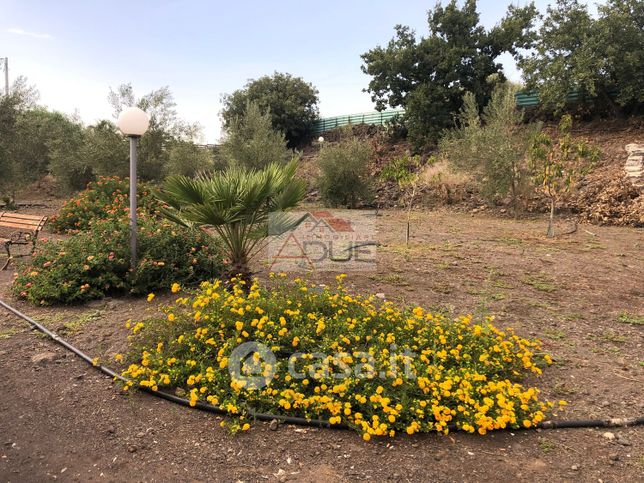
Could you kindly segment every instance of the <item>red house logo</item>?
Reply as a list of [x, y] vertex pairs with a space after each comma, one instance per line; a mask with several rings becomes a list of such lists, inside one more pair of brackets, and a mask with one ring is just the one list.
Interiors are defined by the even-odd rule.
[[352, 216], [339, 216], [329, 211], [324, 210], [305, 213], [297, 227], [277, 237], [269, 243], [269, 270], [274, 271], [291, 271], [324, 269], [331, 270], [335, 269], [342, 270], [351, 269], [357, 263], [360, 269], [365, 269], [371, 263], [375, 263], [375, 242], [373, 242], [373, 230], [365, 230], [364, 221], [350, 218], [358, 218], [355, 211]]

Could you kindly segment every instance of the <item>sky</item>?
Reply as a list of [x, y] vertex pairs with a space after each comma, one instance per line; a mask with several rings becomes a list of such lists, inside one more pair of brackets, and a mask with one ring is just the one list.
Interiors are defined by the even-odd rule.
[[[41, 91], [40, 104], [72, 115], [76, 110], [86, 124], [113, 116], [107, 98], [109, 89], [130, 81], [138, 96], [167, 85], [174, 95], [180, 118], [203, 125], [203, 142], [214, 143], [220, 138], [221, 95], [243, 87], [248, 80], [278, 71], [300, 76], [319, 90], [320, 114], [324, 117], [375, 110], [368, 94], [363, 92], [370, 78], [361, 72], [361, 54], [378, 45], [384, 45], [393, 37], [395, 24], [408, 25], [420, 35], [427, 34], [427, 12], [435, 4], [434, 0], [328, 0], [319, 3], [291, 0], [172, 1], [168, 0], [91, 1], [83, 0], [0, 0], [0, 57], [9, 57], [10, 81], [22, 74]], [[509, 0], [479, 0], [478, 7], [483, 25], [490, 28], [504, 16]], [[514, 81], [521, 77], [511, 57], [502, 57], [506, 75]], [[551, 0], [536, 0], [536, 5], [542, 12]], [[514, 4], [525, 5], [525, 0], [514, 0]]]

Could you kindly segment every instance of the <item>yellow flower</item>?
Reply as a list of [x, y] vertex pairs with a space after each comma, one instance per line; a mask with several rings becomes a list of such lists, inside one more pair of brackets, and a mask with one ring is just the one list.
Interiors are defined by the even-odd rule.
[[155, 298], [155, 294], [153, 293], [149, 293], [147, 297], [147, 301], [150, 302]]
[[[542, 402], [537, 388], [521, 385], [520, 376], [541, 371], [536, 367], [549, 362], [538, 341], [520, 338], [510, 329], [498, 329], [488, 316], [475, 325], [470, 315], [452, 318], [440, 313], [433, 314], [420, 307], [400, 308], [393, 303], [346, 292], [342, 287], [303, 291], [304, 280], [287, 292], [282, 285], [265, 289], [255, 280], [245, 288], [238, 280], [233, 287], [223, 287], [220, 282], [203, 282], [195, 296], [178, 298], [174, 306], [163, 309], [168, 321], [193, 319], [193, 324], [173, 324], [170, 338], [157, 331], [157, 320], [132, 323], [132, 338], [143, 344], [138, 364], [132, 364], [122, 374], [135, 384], [144, 387], [183, 386], [193, 407], [201, 401], [219, 405], [219, 398], [239, 401], [248, 389], [245, 382], [216, 377], [219, 372], [227, 368], [230, 350], [245, 340], [257, 338], [277, 352], [289, 345], [293, 347], [310, 346], [312, 353], [297, 355], [298, 370], [309, 379], [294, 378], [279, 364], [276, 369], [252, 356], [268, 382], [270, 370], [277, 369], [273, 382], [251, 396], [257, 403], [302, 417], [308, 414], [324, 414], [331, 424], [346, 424], [354, 427], [366, 442], [377, 436], [393, 436], [397, 433], [413, 434], [433, 431], [448, 434], [448, 425], [456, 423], [464, 432], [484, 434], [494, 430], [519, 426], [533, 428], [547, 417], [547, 413], [557, 402]], [[351, 374], [344, 381], [329, 384], [325, 370], [338, 375], [344, 370], [341, 365], [359, 364], [366, 379]], [[239, 416], [231, 425], [232, 430], [247, 431], [250, 425], [235, 405], [223, 402], [222, 409]], [[410, 362], [415, 378], [399, 377], [398, 368]], [[341, 354], [337, 361], [331, 356], [316, 362], [313, 351]], [[417, 359], [402, 355], [407, 347], [420, 353]], [[505, 373], [517, 376], [517, 383], [500, 376]], [[173, 293], [182, 290], [177, 282], [171, 286]], [[205, 354], [214, 361], [206, 369]], [[138, 335], [143, 329], [151, 334], [143, 338]], [[374, 377], [380, 373], [381, 387]], [[366, 345], [367, 354], [359, 352]], [[302, 339], [292, 333], [304, 334]], [[251, 371], [250, 364], [242, 370]]]

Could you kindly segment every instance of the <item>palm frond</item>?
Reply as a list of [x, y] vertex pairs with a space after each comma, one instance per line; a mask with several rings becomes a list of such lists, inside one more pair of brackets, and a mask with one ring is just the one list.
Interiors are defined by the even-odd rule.
[[173, 176], [168, 178], [156, 196], [168, 206], [160, 210], [163, 215], [172, 221], [185, 226], [213, 226], [228, 249], [230, 258], [233, 263], [246, 263], [258, 241], [269, 236], [281, 234], [297, 226], [305, 217], [294, 217], [286, 213], [303, 199], [305, 194], [305, 182], [295, 178], [297, 164], [295, 159], [285, 165], [271, 164], [262, 170], [250, 170], [235, 166], [229, 168], [223, 172], [202, 174], [193, 179], [182, 176]]

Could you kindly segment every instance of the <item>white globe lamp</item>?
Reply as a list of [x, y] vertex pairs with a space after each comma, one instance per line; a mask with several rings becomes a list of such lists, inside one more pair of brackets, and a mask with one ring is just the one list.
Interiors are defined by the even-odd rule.
[[127, 107], [118, 115], [117, 125], [123, 134], [129, 137], [141, 137], [147, 130], [149, 126], [149, 117], [144, 111], [136, 107]]

